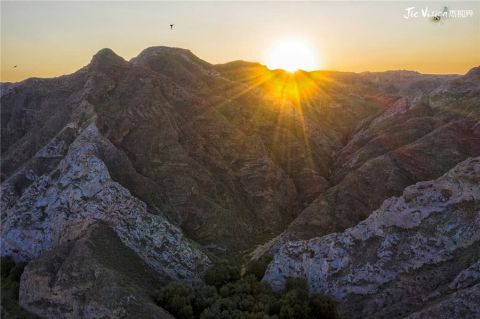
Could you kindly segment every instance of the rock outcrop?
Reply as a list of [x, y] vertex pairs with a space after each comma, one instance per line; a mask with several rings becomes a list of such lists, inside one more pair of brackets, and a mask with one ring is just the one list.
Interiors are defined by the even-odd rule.
[[29, 263], [22, 276], [19, 298], [20, 305], [32, 313], [44, 318], [142, 318], [173, 319], [173, 317], [155, 304], [152, 297], [162, 284], [162, 280], [157, 273], [140, 260], [135, 253], [124, 245], [119, 239], [115, 232], [107, 225], [99, 223], [89, 227], [81, 238], [73, 242], [63, 243], [44, 253], [37, 259]]
[[306, 278], [312, 291], [325, 293], [342, 301], [341, 307], [346, 317], [351, 318], [447, 318], [455, 317], [472, 318], [480, 316], [480, 305], [477, 298], [480, 287], [479, 265], [480, 255], [480, 157], [464, 161], [437, 180], [418, 183], [406, 188], [401, 196], [388, 199], [364, 221], [346, 231], [304, 241], [291, 241], [282, 246], [268, 267], [264, 279], [279, 290], [287, 277], [301, 277]]
[[99, 222], [105, 223], [111, 226], [124, 244], [129, 247], [158, 272], [172, 279], [189, 282], [199, 282], [201, 273], [209, 263], [208, 257], [198, 250], [185, 238], [179, 229], [170, 223], [162, 216], [149, 213], [145, 203], [131, 195], [129, 191], [111, 179], [107, 167], [101, 159], [101, 152], [107, 152], [114, 146], [99, 134], [94, 123], [84, 129], [76, 128], [73, 124], [65, 128], [79, 131], [78, 135], [67, 149], [62, 139], [54, 139], [37, 153], [34, 158], [39, 158], [59, 156], [61, 152], [66, 152], [65, 156], [52, 171], [45, 175], [31, 177], [34, 181], [25, 189], [20, 197], [15, 198], [14, 185], [8, 180], [3, 184], [2, 237], [2, 255], [13, 255], [16, 259], [27, 260], [38, 257], [42, 252], [65, 242], [73, 241], [82, 236], [86, 229]]

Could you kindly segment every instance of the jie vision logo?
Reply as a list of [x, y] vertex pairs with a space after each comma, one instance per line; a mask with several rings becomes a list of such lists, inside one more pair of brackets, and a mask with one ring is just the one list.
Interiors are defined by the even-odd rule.
[[414, 6], [405, 8], [405, 11], [402, 17], [406, 19], [425, 18], [430, 19], [434, 22], [438, 22], [445, 19], [450, 18], [470, 18], [474, 16], [474, 11], [470, 9], [450, 9], [446, 6], [441, 10], [433, 10], [428, 7], [419, 8]]

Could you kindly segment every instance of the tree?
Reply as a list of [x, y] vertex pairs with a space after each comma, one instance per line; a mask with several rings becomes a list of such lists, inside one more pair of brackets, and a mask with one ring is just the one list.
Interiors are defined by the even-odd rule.
[[308, 295], [309, 290], [307, 281], [303, 278], [293, 277], [292, 278], [288, 278], [285, 282], [284, 290], [285, 292], [289, 292], [291, 291], [296, 290], [307, 293]]
[[330, 298], [324, 295], [319, 294], [315, 294], [310, 297], [309, 306], [311, 312], [310, 317], [312, 319], [334, 319], [339, 317], [336, 310], [336, 302]]
[[310, 296], [307, 282], [301, 278], [290, 278], [286, 280], [284, 292], [275, 293], [269, 284], [261, 281], [252, 273], [241, 278], [239, 267], [229, 262], [221, 262], [208, 270], [205, 279], [210, 286], [194, 288], [179, 284], [173, 283], [162, 288], [156, 300], [159, 305], [180, 319], [304, 319], [336, 319], [336, 303], [325, 296], [317, 294]]
[[207, 285], [211, 285], [219, 288], [228, 283], [236, 281], [240, 279], [240, 266], [232, 262], [224, 261], [213, 266], [206, 271], [205, 276], [205, 281]]
[[20, 278], [24, 270], [26, 263], [21, 262], [16, 264], [10, 256], [3, 256], [1, 259], [1, 290], [0, 294], [1, 298], [1, 317], [10, 318], [36, 318], [36, 317], [26, 312], [18, 305], [18, 301], [20, 282]]
[[166, 310], [173, 314], [179, 319], [193, 319], [194, 317], [193, 309], [192, 305], [194, 298], [194, 291], [191, 287], [184, 285], [176, 283], [171, 283], [161, 289], [155, 301], [160, 305]]
[[15, 263], [12, 258], [11, 256], [4, 256], [2, 257], [1, 258], [1, 278], [3, 279], [8, 277], [10, 273], [11, 269], [15, 267]]
[[206, 286], [199, 288], [195, 289], [195, 297], [193, 303], [193, 307], [194, 313], [197, 317], [206, 309], [213, 305], [218, 298], [219, 298], [217, 290], [214, 286]]

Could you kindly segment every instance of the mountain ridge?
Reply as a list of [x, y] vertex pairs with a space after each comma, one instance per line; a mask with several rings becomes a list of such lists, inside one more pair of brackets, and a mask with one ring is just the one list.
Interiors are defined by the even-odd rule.
[[[99, 54], [101, 55], [108, 52], [108, 55], [118, 57], [127, 62], [131, 62], [140, 57], [141, 54], [150, 51], [163, 50], [166, 52], [181, 52], [204, 62], [216, 68], [228, 67], [237, 64], [246, 64], [244, 65], [259, 67], [268, 69], [269, 68], [259, 62], [241, 60], [237, 60], [221, 63], [210, 63], [203, 60], [194, 54], [193, 54], [191, 50], [178, 47], [160, 46], [151, 46], [141, 51], [138, 55], [133, 57], [129, 60], [127, 60], [108, 47], [101, 49], [94, 54], [93, 54], [92, 58]], [[402, 69], [379, 71], [363, 71], [357, 72], [330, 70], [315, 70], [309, 71], [301, 70], [301, 72], [312, 73], [320, 72], [327, 73], [363, 74], [378, 74], [387, 73], [410, 74], [430, 76], [459, 76], [466, 75], [470, 72], [475, 72], [480, 66], [473, 67], [464, 74], [451, 74], [453, 73], [437, 74], [423, 73], [413, 70], [406, 70]], [[19, 83], [30, 80], [42, 80], [60, 78], [71, 75], [84, 69], [84, 66], [76, 71], [66, 74], [50, 77], [31, 77], [15, 82], [8, 81], [0, 82], [0, 84], [12, 84]], [[269, 70], [272, 71], [278, 71], [283, 69]]]
[[[410, 72], [358, 73], [322, 71], [289, 73], [269, 70], [260, 64], [241, 62], [213, 65], [198, 58], [190, 50], [152, 46], [127, 62], [109, 49], [100, 50], [88, 65], [73, 74], [51, 79], [30, 79], [17, 83], [1, 83], [2, 255], [13, 255], [16, 259], [48, 261], [51, 255], [70, 262], [59, 247], [72, 246], [90, 236], [90, 227], [107, 227], [117, 241], [165, 279], [201, 285], [203, 271], [217, 259], [254, 250], [254, 254], [247, 266], [277, 256], [281, 248], [290, 242], [322, 237], [341, 232], [362, 222], [388, 198], [401, 195], [407, 187], [426, 180], [435, 180], [468, 158], [480, 156], [480, 112], [479, 108], [480, 80], [476, 67], [465, 75], [425, 75]], [[75, 298], [64, 303], [89, 307]], [[24, 286], [35, 290], [34, 275]], [[106, 269], [103, 263], [93, 266]]]

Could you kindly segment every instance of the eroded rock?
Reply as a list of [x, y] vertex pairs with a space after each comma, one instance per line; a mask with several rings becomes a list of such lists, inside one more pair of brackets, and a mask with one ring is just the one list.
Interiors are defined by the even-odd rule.
[[421, 309], [427, 304], [436, 304], [435, 309], [450, 308], [453, 314], [469, 313], [473, 317], [480, 312], [480, 305], [470, 298], [457, 305], [441, 299], [446, 295], [454, 303], [468, 290], [477, 293], [479, 280], [477, 269], [480, 256], [480, 157], [466, 160], [435, 181], [421, 182], [406, 188], [402, 196], [388, 199], [364, 221], [342, 233], [336, 233], [304, 241], [290, 241], [284, 244], [269, 265], [264, 278], [277, 289], [281, 289], [287, 277], [302, 277], [307, 279], [312, 291], [326, 293], [342, 301], [342, 308], [347, 317], [358, 318], [381, 318], [402, 317]]
[[201, 281], [200, 274], [210, 263], [209, 258], [184, 237], [180, 229], [170, 223], [162, 216], [149, 213], [146, 204], [131, 195], [129, 191], [111, 179], [107, 167], [100, 158], [100, 152], [111, 146], [110, 142], [101, 136], [95, 125], [92, 124], [82, 130], [70, 146], [66, 155], [51, 173], [37, 177], [34, 181], [13, 204], [9, 204], [2, 222], [2, 255], [13, 255], [16, 259], [27, 260], [38, 257], [43, 251], [53, 248], [57, 245], [80, 237], [91, 225], [101, 221], [111, 226], [124, 244], [132, 249], [146, 262], [161, 274], [176, 280], [193, 283]]
[[40, 257], [29, 263], [22, 275], [19, 297], [19, 304], [32, 313], [44, 318], [141, 318], [174, 319], [171, 315], [155, 304], [152, 298], [155, 293], [163, 283], [161, 277], [145, 263], [141, 261], [133, 251], [124, 245], [115, 232], [108, 226], [100, 221], [88, 227], [82, 237], [72, 242], [65, 242], [46, 252], [42, 253]]

